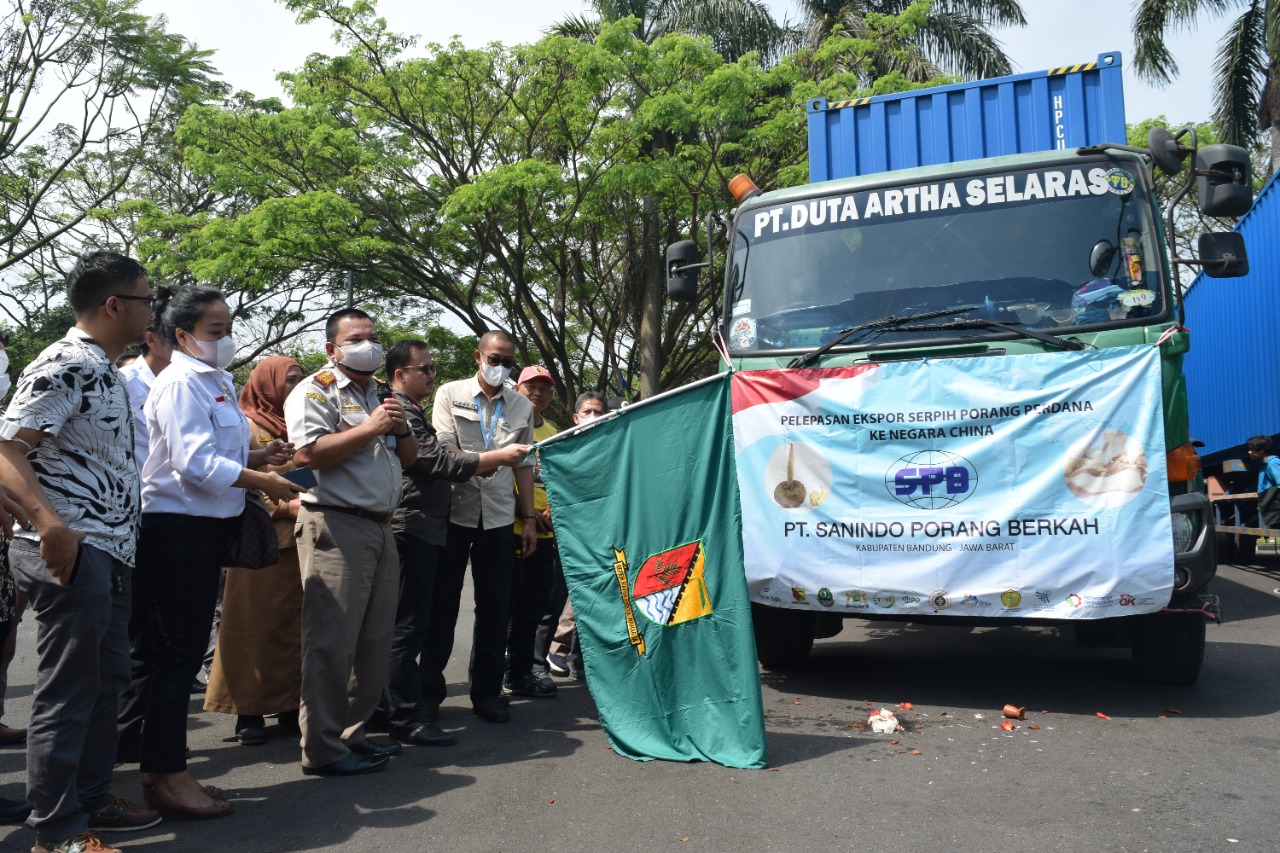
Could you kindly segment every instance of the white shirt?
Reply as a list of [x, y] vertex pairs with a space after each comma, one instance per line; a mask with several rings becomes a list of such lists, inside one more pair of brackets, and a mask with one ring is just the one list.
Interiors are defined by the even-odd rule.
[[250, 439], [249, 423], [239, 407], [231, 375], [197, 360], [180, 351], [175, 351], [169, 366], [156, 379], [144, 407], [149, 433], [149, 457], [142, 471], [142, 513], [174, 513], [213, 518], [237, 518], [245, 508], [245, 489], [232, 487], [247, 464]]
[[7, 395], [11, 386], [11, 381], [8, 374], [9, 362], [9, 358], [5, 349], [0, 349], [0, 399]]
[[138, 467], [140, 472], [148, 458], [149, 440], [147, 422], [143, 407], [146, 402], [156, 377], [144, 357], [139, 357], [119, 370], [127, 386], [134, 424], [134, 448]]

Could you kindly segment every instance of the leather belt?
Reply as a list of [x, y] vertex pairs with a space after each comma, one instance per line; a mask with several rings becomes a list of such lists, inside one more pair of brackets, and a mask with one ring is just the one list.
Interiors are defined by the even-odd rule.
[[330, 510], [383, 524], [389, 523], [395, 511], [377, 512], [351, 507], [310, 503], [305, 503], [301, 505], [305, 508], [320, 510]]

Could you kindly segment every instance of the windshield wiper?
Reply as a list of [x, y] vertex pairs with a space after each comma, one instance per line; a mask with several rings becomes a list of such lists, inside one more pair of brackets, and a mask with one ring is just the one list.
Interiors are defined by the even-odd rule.
[[822, 345], [793, 359], [789, 364], [788, 368], [801, 368], [821, 357], [835, 347], [845, 342], [858, 333], [897, 327], [905, 323], [964, 313], [978, 309], [983, 306], [972, 305], [935, 311], [904, 315], [892, 315], [857, 326], [841, 329], [833, 339]]
[[897, 331], [946, 331], [972, 329], [1000, 329], [1070, 350], [1080, 350], [1084, 348], [1084, 344], [1076, 340], [1068, 339], [1032, 329], [991, 320], [971, 319], [957, 319], [948, 323], [901, 327]]

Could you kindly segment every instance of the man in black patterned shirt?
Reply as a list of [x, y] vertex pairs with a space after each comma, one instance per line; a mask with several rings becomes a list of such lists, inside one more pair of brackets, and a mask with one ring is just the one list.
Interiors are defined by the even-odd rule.
[[97, 832], [142, 829], [159, 822], [160, 815], [108, 794], [116, 747], [116, 704], [129, 676], [130, 574], [134, 562], [139, 514], [139, 478], [134, 458], [131, 410], [125, 384], [113, 363], [125, 349], [142, 339], [153, 299], [144, 270], [135, 260], [110, 252], [95, 252], [80, 258], [67, 279], [67, 294], [77, 322], [64, 338], [48, 346], [23, 372], [0, 424], [0, 484], [21, 495], [30, 524], [15, 535], [10, 547], [10, 568], [36, 615], [38, 634], [37, 676], [28, 735], [28, 800], [33, 810], [25, 823], [37, 832], [33, 853], [71, 853], [87, 849], [108, 853], [118, 849], [98, 843]]

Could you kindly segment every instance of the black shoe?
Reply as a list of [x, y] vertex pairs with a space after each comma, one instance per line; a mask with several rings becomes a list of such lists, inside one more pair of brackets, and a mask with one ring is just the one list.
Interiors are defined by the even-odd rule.
[[513, 695], [537, 698], [553, 698], [557, 693], [557, 687], [546, 672], [532, 672], [526, 675], [507, 682], [505, 687], [508, 692]]
[[31, 811], [31, 805], [26, 802], [0, 797], [0, 825], [13, 824], [21, 824], [26, 820]]
[[492, 723], [505, 723], [510, 721], [510, 713], [506, 704], [498, 697], [487, 697], [473, 702], [473, 712], [480, 718]]
[[403, 751], [400, 743], [378, 743], [366, 738], [360, 743], [348, 745], [352, 752], [366, 756], [376, 756], [390, 757]]
[[414, 744], [428, 746], [448, 746], [457, 744], [457, 735], [443, 731], [434, 722], [423, 722], [404, 730], [398, 731], [395, 735], [402, 740]]
[[305, 775], [330, 776], [342, 776], [355, 775], [373, 772], [383, 769], [389, 762], [389, 756], [368, 756], [350, 752], [339, 761], [316, 767], [303, 766], [302, 770]]
[[235, 729], [236, 738], [241, 745], [260, 745], [265, 743], [267, 739], [264, 717], [260, 716], [248, 716], [242, 715], [237, 717]]

